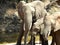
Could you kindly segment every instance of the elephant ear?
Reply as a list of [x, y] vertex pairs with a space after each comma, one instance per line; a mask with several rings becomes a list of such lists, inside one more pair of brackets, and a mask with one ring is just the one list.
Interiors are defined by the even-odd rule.
[[17, 4], [17, 8], [21, 8], [27, 3], [25, 1], [21, 1]]
[[19, 15], [22, 20], [24, 18], [24, 14], [23, 10], [26, 3], [27, 2], [21, 1], [20, 1], [17, 6], [18, 12]]
[[60, 12], [56, 12], [53, 14], [55, 18], [55, 27], [54, 32], [58, 31], [60, 28]]
[[44, 8], [44, 3], [40, 1], [38, 2], [37, 3], [35, 7], [36, 13], [36, 17], [37, 19], [42, 17], [42, 14], [41, 14]]

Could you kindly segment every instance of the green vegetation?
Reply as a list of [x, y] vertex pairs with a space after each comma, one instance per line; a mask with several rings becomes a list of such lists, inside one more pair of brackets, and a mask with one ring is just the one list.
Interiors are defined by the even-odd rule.
[[18, 37], [19, 33], [15, 33], [5, 34], [1, 34], [0, 32], [0, 43], [4, 43], [5, 42], [9, 43], [12, 42], [16, 42]]
[[[16, 12], [16, 4], [21, 0], [0, 0], [0, 43], [9, 42], [16, 42], [19, 34], [20, 26], [20, 18], [18, 19], [16, 15], [17, 14], [13, 14]], [[9, 15], [10, 15], [10, 16], [9, 17]]]

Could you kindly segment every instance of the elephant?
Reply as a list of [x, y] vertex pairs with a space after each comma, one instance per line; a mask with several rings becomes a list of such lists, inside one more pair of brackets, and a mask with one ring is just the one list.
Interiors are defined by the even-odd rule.
[[18, 13], [21, 19], [21, 24], [22, 22], [21, 27], [20, 33], [17, 43], [17, 45], [21, 45], [21, 40], [24, 32], [24, 38], [25, 36], [24, 40], [24, 44], [26, 45], [26, 41], [27, 35], [30, 30], [32, 31], [34, 24], [36, 21], [36, 20], [40, 20], [38, 21], [42, 20], [39, 24], [40, 26], [43, 22], [44, 18], [45, 17], [47, 13], [45, 9], [44, 8], [44, 3], [40, 1], [34, 1], [29, 3], [23, 2], [25, 1], [20, 1], [18, 4], [17, 9], [18, 7]]
[[[54, 45], [55, 42], [57, 44], [55, 45], [60, 45], [60, 38], [59, 40], [60, 36], [60, 33], [59, 35], [60, 31], [60, 12], [56, 12], [58, 13], [53, 14], [56, 18], [54, 19], [56, 19], [55, 26], [52, 28], [54, 28], [51, 35], [52, 35], [53, 41], [52, 39], [52, 44], [50, 45]], [[57, 16], [55, 16], [55, 15], [56, 15]]]
[[[59, 34], [60, 30], [59, 32], [60, 28], [60, 12], [56, 12], [50, 15], [47, 15], [44, 22], [46, 22], [44, 24], [45, 28], [44, 26], [44, 32], [43, 30], [44, 35], [42, 35], [46, 37], [44, 38], [47, 39], [47, 37], [51, 34], [52, 38], [52, 44], [50, 45], [54, 45], [54, 41], [56, 44], [56, 45], [60, 45], [59, 41], [60, 42], [59, 38], [60, 38]], [[51, 33], [51, 32], [52, 32], [53, 33]], [[57, 41], [58, 41], [59, 42], [57, 42]]]
[[[60, 36], [60, 11], [58, 12], [54, 12], [56, 13], [50, 14], [45, 16], [45, 19], [43, 24], [45, 25], [41, 27], [44, 27], [41, 29], [44, 29], [40, 31], [42, 31], [42, 36], [40, 37], [45, 37], [45, 40], [48, 40], [48, 36], [51, 35], [52, 37], [52, 41], [51, 45], [54, 45], [56, 42], [56, 45], [60, 45], [60, 38], [59, 40]], [[39, 21], [36, 21], [38, 22], [33, 24], [35, 24], [34, 29], [36, 28], [37, 29], [32, 31], [34, 32], [35, 31], [36, 32], [40, 30], [40, 26], [42, 25], [39, 25]]]

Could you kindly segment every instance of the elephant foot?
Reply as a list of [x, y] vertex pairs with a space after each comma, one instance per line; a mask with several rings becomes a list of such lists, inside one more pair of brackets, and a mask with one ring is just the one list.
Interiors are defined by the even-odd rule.
[[16, 45], [21, 45], [20, 41], [19, 43], [18, 41]]
[[40, 39], [42, 43], [42, 45], [48, 45], [48, 40], [44, 40], [43, 36], [40, 34]]
[[29, 45], [35, 45], [35, 38], [34, 36], [32, 40], [32, 37], [28, 44]]
[[48, 41], [42, 41], [42, 45], [48, 45]]

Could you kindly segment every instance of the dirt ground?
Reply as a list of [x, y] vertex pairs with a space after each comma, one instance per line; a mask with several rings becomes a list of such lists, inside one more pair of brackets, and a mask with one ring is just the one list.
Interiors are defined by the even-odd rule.
[[[6, 43], [0, 44], [1, 45], [16, 45], [16, 42], [12, 42], [14, 43]], [[35, 41], [36, 45], [41, 45], [39, 42], [39, 37], [37, 36], [35, 40], [37, 41]], [[52, 37], [50, 35], [48, 39], [49, 41], [48, 40], [49, 45], [51, 44]], [[24, 42], [22, 40], [22, 45], [24, 45]], [[29, 37], [28, 38], [29, 40]]]

